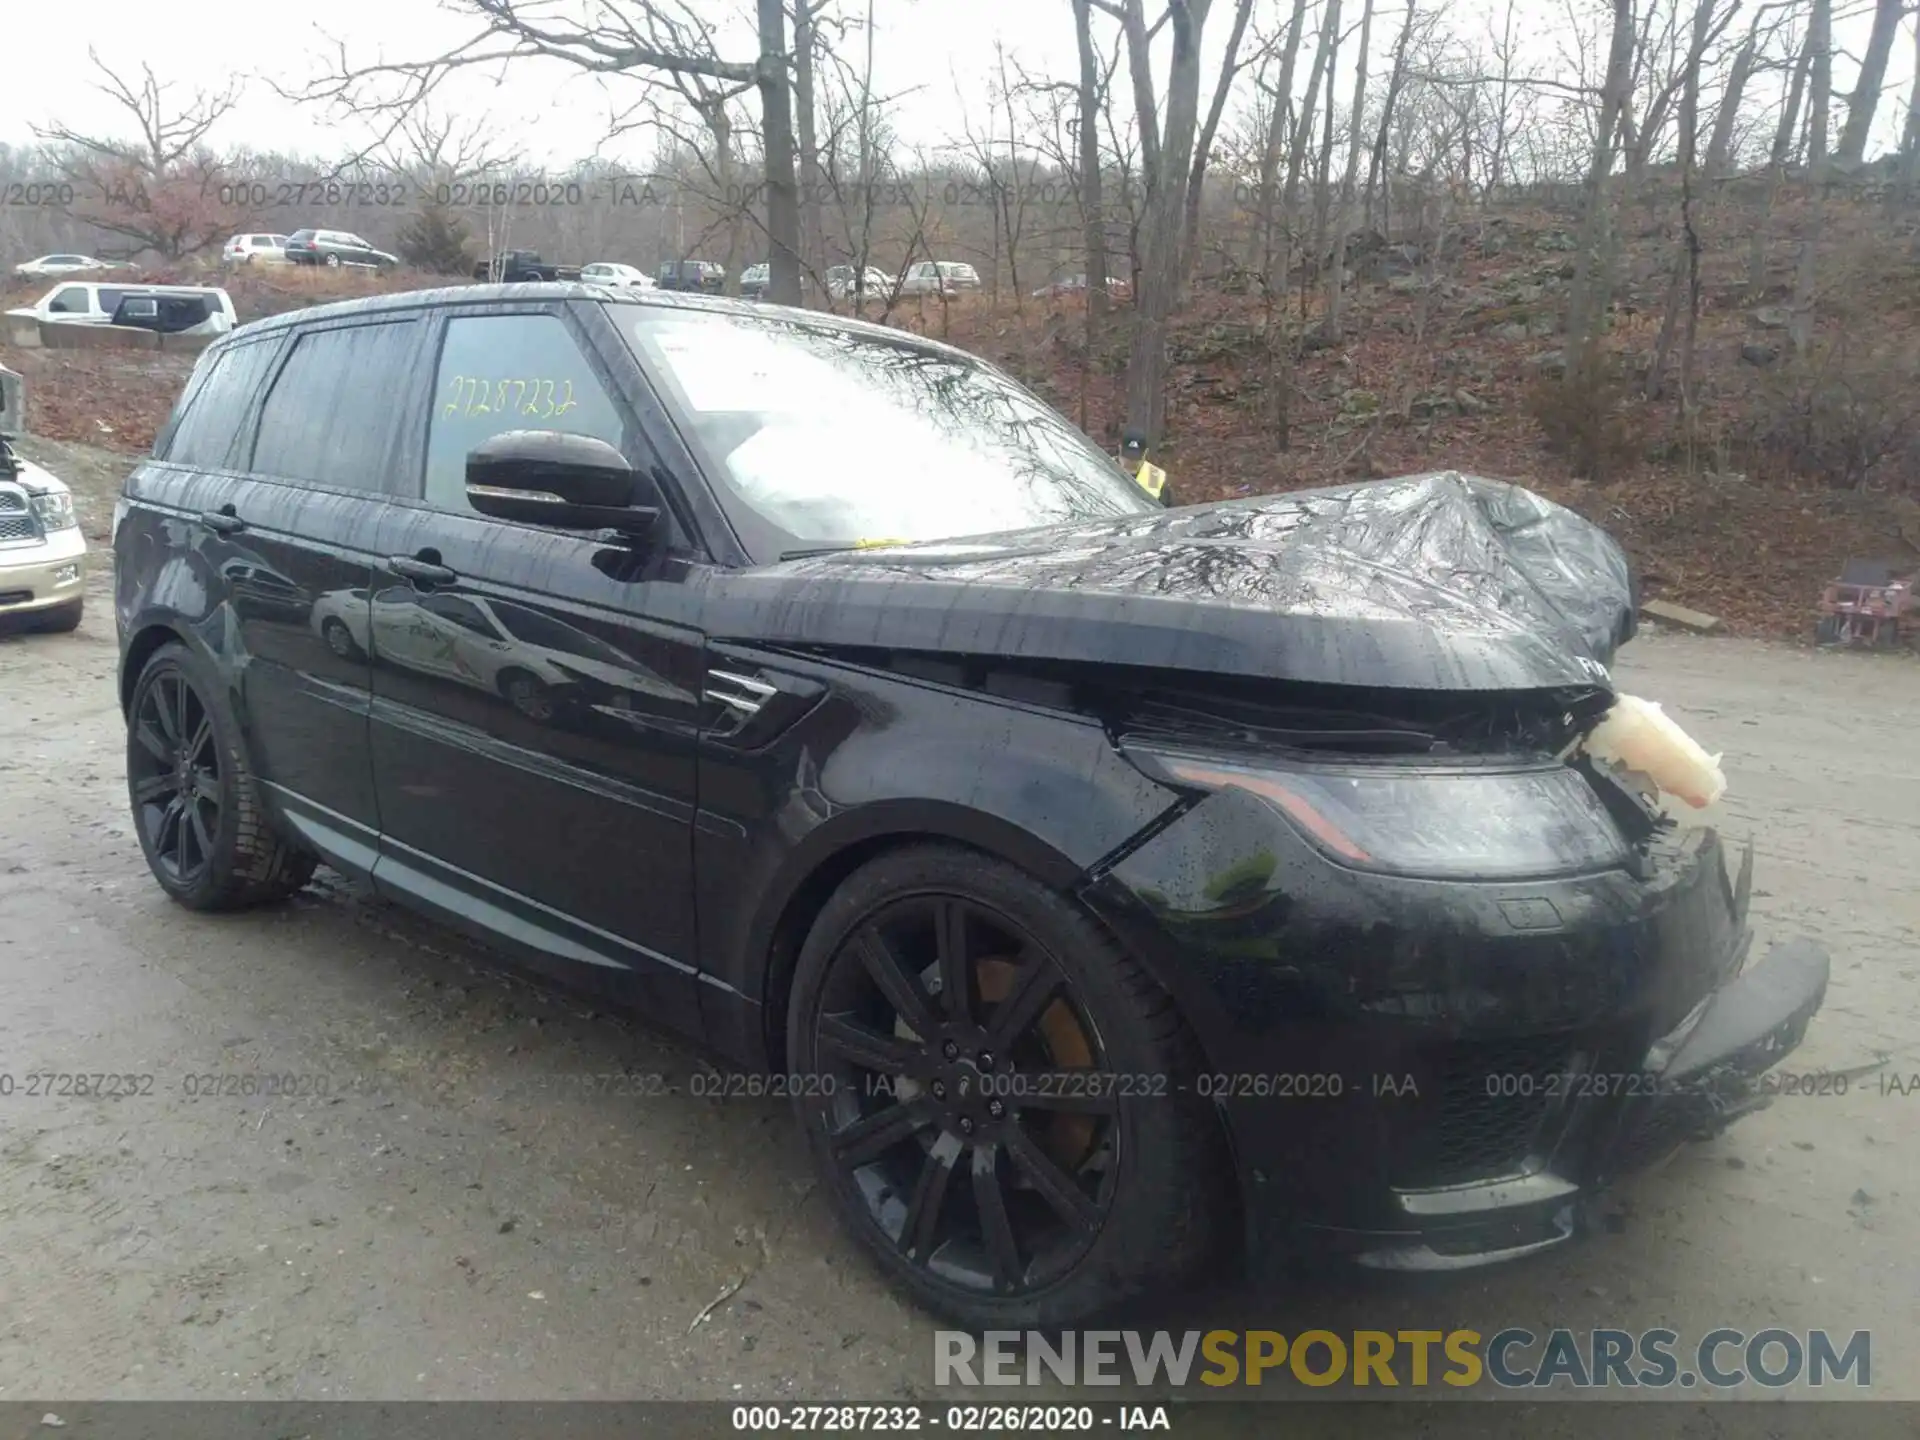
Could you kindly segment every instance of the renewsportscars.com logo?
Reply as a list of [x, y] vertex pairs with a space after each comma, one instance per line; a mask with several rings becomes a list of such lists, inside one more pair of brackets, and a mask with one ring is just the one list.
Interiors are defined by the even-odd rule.
[[1837, 1331], [1717, 1328], [1687, 1346], [1677, 1331], [1665, 1328], [1534, 1331], [1513, 1326], [1485, 1336], [1471, 1329], [1336, 1332], [1317, 1328], [1290, 1335], [1271, 1330], [1022, 1332], [935, 1332], [935, 1386], [1191, 1386], [1223, 1387], [1297, 1384], [1312, 1387], [1470, 1387], [1488, 1384], [1505, 1389], [1659, 1389], [1871, 1385], [1871, 1333], [1855, 1330], [1839, 1341]]

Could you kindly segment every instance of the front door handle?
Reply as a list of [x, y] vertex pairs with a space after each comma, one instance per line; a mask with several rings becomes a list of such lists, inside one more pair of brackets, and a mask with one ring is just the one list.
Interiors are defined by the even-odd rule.
[[437, 559], [428, 559], [417, 556], [394, 556], [386, 559], [386, 567], [391, 573], [418, 583], [430, 585], [453, 583], [458, 578], [455, 571], [439, 563]]
[[205, 528], [222, 534], [232, 534], [245, 529], [245, 523], [237, 514], [233, 505], [229, 504], [219, 510], [200, 513], [197, 519], [198, 523]]

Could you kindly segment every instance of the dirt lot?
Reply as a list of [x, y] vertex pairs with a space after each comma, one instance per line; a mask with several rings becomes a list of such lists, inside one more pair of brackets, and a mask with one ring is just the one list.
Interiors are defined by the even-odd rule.
[[[690, 1048], [494, 969], [473, 947], [327, 879], [281, 910], [213, 920], [168, 905], [146, 874], [126, 816], [105, 580], [78, 634], [0, 639], [0, 768], [7, 798], [0, 850], [0, 1069], [153, 1074], [153, 1095], [120, 1099], [0, 1098], [0, 1398], [898, 1397], [931, 1392], [933, 1324], [892, 1297], [831, 1222], [781, 1104], [611, 1095], [581, 1077], [662, 1070], [684, 1081], [702, 1062]], [[1920, 664], [1656, 634], [1633, 644], [1619, 672], [1727, 756], [1727, 829], [1756, 836], [1761, 939], [1802, 928], [1824, 938], [1836, 957], [1832, 992], [1793, 1069], [1887, 1066], [1838, 1097], [1785, 1099], [1622, 1192], [1609, 1225], [1582, 1245], [1521, 1267], [1424, 1283], [1319, 1279], [1287, 1293], [1228, 1292], [1184, 1305], [1164, 1323], [1305, 1329], [1670, 1325], [1692, 1339], [1717, 1326], [1871, 1328], [1875, 1394], [1920, 1398], [1920, 1097], [1887, 1094], [1882, 1076], [1920, 1073], [1919, 874]], [[327, 1077], [324, 1099], [187, 1098], [184, 1077], [215, 1071]]]

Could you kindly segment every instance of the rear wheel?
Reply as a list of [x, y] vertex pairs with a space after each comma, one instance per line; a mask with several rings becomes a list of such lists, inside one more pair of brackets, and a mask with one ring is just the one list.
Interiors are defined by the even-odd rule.
[[299, 889], [312, 875], [316, 860], [279, 837], [269, 826], [242, 747], [237, 724], [208, 665], [181, 644], [164, 645], [144, 666], [133, 692], [128, 729], [127, 769], [131, 809], [140, 843], [154, 877], [173, 899], [195, 910], [237, 909], [281, 899]]
[[1194, 1046], [1170, 999], [1069, 901], [1007, 864], [967, 851], [929, 844], [880, 857], [852, 876], [826, 905], [798, 957], [787, 1027], [799, 1118], [837, 1212], [885, 1270], [932, 1310], [968, 1326], [1069, 1325], [1105, 1312], [1146, 1291], [1183, 1287], [1197, 1278], [1231, 1228], [1231, 1184], [1218, 1123], [1185, 1083], [1197, 1066]]
[[338, 255], [327, 255], [325, 263], [328, 268], [339, 268], [342, 262]]

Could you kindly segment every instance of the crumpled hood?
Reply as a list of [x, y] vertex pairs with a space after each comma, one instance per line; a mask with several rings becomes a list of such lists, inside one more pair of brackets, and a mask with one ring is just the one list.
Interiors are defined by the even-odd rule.
[[974, 539], [836, 553], [716, 577], [703, 612], [715, 639], [1108, 663], [1326, 684], [1471, 691], [1604, 686], [1614, 651], [1633, 634], [1637, 597], [1628, 561], [1614, 539], [1580, 516], [1515, 485], [1443, 472]]

